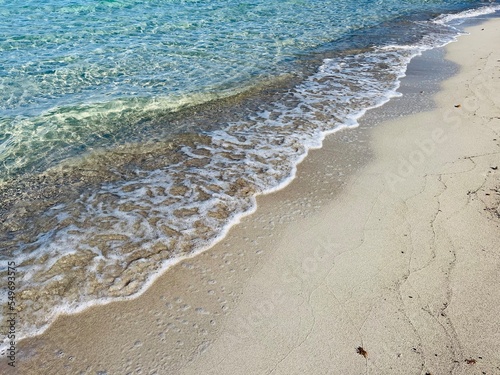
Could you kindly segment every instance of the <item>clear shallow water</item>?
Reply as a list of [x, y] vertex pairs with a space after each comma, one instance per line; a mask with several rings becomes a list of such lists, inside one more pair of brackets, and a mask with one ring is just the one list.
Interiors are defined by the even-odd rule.
[[44, 329], [59, 311], [76, 311], [93, 304], [136, 295], [161, 271], [177, 260], [208, 247], [240, 217], [255, 208], [254, 195], [281, 187], [293, 177], [296, 165], [310, 147], [320, 147], [324, 134], [357, 124], [356, 120], [368, 108], [380, 105], [396, 94], [399, 80], [411, 58], [423, 50], [444, 44], [456, 37], [457, 30], [444, 24], [453, 17], [428, 20], [432, 16], [478, 6], [480, 2], [437, 1], [383, 2], [313, 1], [248, 2], [222, 1], [79, 2], [51, 1], [40, 4], [4, 5], [0, 11], [0, 171], [1, 265], [15, 258], [19, 272], [19, 301], [22, 336]]
[[66, 157], [96, 147], [129, 141], [131, 131], [120, 137], [119, 132], [135, 126], [146, 117], [160, 116], [166, 111], [238, 92], [264, 79], [294, 70], [296, 57], [349, 34], [403, 16], [460, 9], [478, 2], [471, 1], [410, 1], [386, 0], [381, 2], [338, 0], [310, 1], [235, 1], [231, 0], [207, 1], [142, 1], [126, 0], [116, 1], [51, 0], [4, 3], [0, 12], [0, 168], [0, 180], [27, 171], [40, 171]]

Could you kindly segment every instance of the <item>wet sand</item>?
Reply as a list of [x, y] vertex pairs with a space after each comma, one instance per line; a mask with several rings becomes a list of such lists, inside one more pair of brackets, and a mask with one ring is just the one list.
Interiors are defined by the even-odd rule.
[[[359, 128], [339, 132], [327, 138], [322, 149], [313, 151], [299, 167], [297, 178], [284, 190], [259, 198], [257, 212], [243, 219], [223, 241], [204, 253], [172, 268], [138, 299], [91, 308], [78, 315], [60, 317], [43, 335], [20, 342], [17, 360], [19, 374], [391, 374], [500, 374], [500, 289], [496, 287], [500, 278], [500, 93], [500, 19], [494, 19], [468, 29], [471, 34], [446, 47], [446, 58], [459, 65], [459, 73], [444, 81], [438, 93], [430, 97], [433, 75], [425, 81], [426, 69], [438, 63], [417, 64], [402, 85], [406, 95], [368, 114]], [[452, 69], [452, 65], [442, 63], [441, 69]]]

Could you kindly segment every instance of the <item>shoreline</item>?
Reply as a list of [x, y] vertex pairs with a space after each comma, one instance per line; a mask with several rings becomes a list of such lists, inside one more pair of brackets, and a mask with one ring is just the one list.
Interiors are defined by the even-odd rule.
[[[312, 307], [307, 307], [313, 293], [307, 298], [293, 293], [324, 288], [320, 281], [330, 276], [324, 266], [329, 259], [336, 265], [355, 242], [363, 248], [366, 239], [357, 237], [355, 233], [364, 231], [363, 226], [373, 221], [370, 216], [378, 206], [374, 201], [372, 206], [363, 205], [363, 196], [351, 197], [371, 164], [368, 133], [376, 138], [375, 145], [391, 147], [380, 133], [389, 132], [401, 133], [402, 129], [384, 124], [368, 130], [363, 127], [338, 133], [326, 141], [322, 149], [312, 151], [299, 167], [299, 174], [292, 184], [279, 192], [259, 197], [258, 211], [243, 220], [229, 235], [212, 249], [178, 265], [136, 300], [92, 308], [78, 315], [61, 318], [40, 337], [25, 340], [21, 344], [20, 361], [26, 361], [27, 371], [45, 363], [52, 369], [79, 368], [86, 362], [92, 371], [106, 371], [110, 373], [131, 371], [136, 364], [132, 360], [127, 371], [124, 360], [128, 357], [136, 359], [140, 351], [144, 369], [163, 371], [170, 365], [190, 362], [191, 370], [186, 367], [183, 373], [200, 372], [196, 365], [211, 367], [225, 350], [234, 355], [234, 364], [242, 364], [242, 360], [252, 361], [250, 355], [236, 360], [239, 350], [231, 351], [231, 344], [235, 339], [239, 347], [252, 348], [255, 356], [266, 354], [260, 344], [261, 339], [267, 340], [274, 333], [293, 331], [298, 341], [310, 323]], [[334, 218], [345, 218], [352, 225], [345, 227], [352, 233], [345, 233], [339, 238], [326, 235], [333, 229], [324, 226], [324, 222]], [[352, 342], [351, 346], [342, 349], [347, 362], [358, 365], [359, 355], [352, 349], [366, 344], [346, 334], [345, 340]], [[295, 242], [305, 241], [303, 247], [307, 248], [312, 243], [318, 244], [311, 255], [301, 259]], [[334, 178], [335, 173], [346, 173], [337, 169], [340, 157], [344, 157], [343, 165], [351, 166], [351, 178]], [[395, 184], [409, 185], [412, 174], [399, 180], [397, 167]], [[275, 335], [283, 344], [282, 351], [294, 346], [286, 342], [286, 334]], [[271, 326], [283, 313], [289, 320], [286, 325]], [[335, 279], [335, 285], [343, 292], [347, 282]], [[263, 372], [272, 367], [269, 358], [260, 365]], [[354, 311], [360, 315], [366, 308], [361, 307], [361, 291], [357, 291], [360, 307]], [[238, 373], [238, 368], [225, 367], [220, 373]], [[398, 265], [423, 261], [412, 259], [398, 260]], [[79, 322], [81, 331], [69, 334], [75, 322]], [[393, 122], [403, 121], [417, 134], [422, 134], [411, 127], [412, 122], [407, 118]], [[145, 321], [133, 325], [134, 317], [145, 316]], [[126, 347], [117, 350], [113, 345], [119, 339]], [[311, 343], [310, 350], [319, 355], [324, 348], [314, 347]], [[115, 315], [114, 323], [98, 318]], [[498, 19], [473, 30], [479, 30], [496, 22], [498, 32]], [[368, 353], [367, 365], [374, 352], [366, 345]], [[344, 260], [343, 274], [349, 271], [348, 262]], [[391, 260], [392, 254], [385, 259], [377, 253], [378, 261]], [[365, 185], [358, 193], [372, 193]], [[123, 320], [131, 330], [122, 332]], [[375, 146], [375, 161], [382, 151]], [[327, 156], [333, 156], [333, 163], [324, 163]], [[362, 258], [349, 259], [362, 266]], [[102, 333], [111, 329], [111, 335], [102, 338]], [[364, 223], [357, 222], [358, 217], [368, 217]], [[430, 137], [438, 144], [442, 136]], [[82, 336], [87, 338], [86, 343], [77, 343]], [[357, 209], [356, 218], [352, 217], [352, 207]], [[242, 327], [231, 334], [230, 327]], [[297, 236], [305, 228], [304, 239]], [[317, 241], [319, 234], [325, 235], [323, 241]], [[459, 42], [451, 45], [449, 50], [462, 42], [463, 35]], [[338, 202], [348, 204], [339, 210]], [[54, 359], [46, 356], [55, 350]], [[319, 342], [330, 343], [323, 336]], [[299, 311], [298, 317], [287, 315]], [[379, 220], [387, 219], [379, 212]], [[436, 157], [435, 148], [429, 157]], [[273, 288], [273, 281], [282, 288]], [[325, 172], [332, 177], [324, 180]], [[406, 246], [405, 241], [400, 240], [399, 245]], [[150, 324], [157, 325], [152, 332]], [[390, 273], [383, 277], [394, 278]], [[391, 238], [381, 238], [389, 243]], [[309, 191], [313, 186], [318, 192]], [[427, 113], [408, 116], [424, 116]], [[234, 339], [224, 340], [227, 335]], [[344, 154], [342, 147], [349, 149]], [[277, 201], [288, 206], [284, 208]], [[91, 346], [98, 341], [98, 347]], [[168, 371], [181, 371], [173, 368]]]
[[[232, 225], [255, 210], [254, 194], [247, 195], [248, 189], [262, 195], [280, 190], [294, 179], [296, 167], [307, 155], [308, 150], [320, 148], [324, 137], [346, 127], [358, 126], [358, 120], [365, 112], [382, 106], [394, 96], [410, 60], [431, 46], [446, 43], [460, 33], [455, 29], [443, 39], [431, 31], [431, 44], [387, 45], [388, 51], [383, 47], [373, 49], [375, 55], [362, 48], [349, 57], [360, 58], [360, 74], [376, 80], [375, 86], [360, 84], [341, 71], [353, 69], [337, 64], [345, 58], [330, 60], [335, 54], [332, 50], [320, 58], [313, 54], [308, 58], [323, 62], [318, 69], [294, 89], [292, 95], [282, 95], [273, 91], [266, 94], [283, 99], [275, 101], [259, 98], [260, 103], [267, 103], [256, 123], [272, 136], [270, 148], [266, 137], [242, 136], [253, 145], [232, 143], [246, 127], [228, 125], [229, 134], [216, 135], [208, 152], [203, 146], [209, 139], [203, 136], [186, 135], [180, 143], [189, 148], [188, 152], [167, 140], [158, 144], [132, 146], [112, 151], [97, 151], [82, 159], [71, 159], [41, 175], [32, 175], [0, 192], [3, 198], [2, 215], [19, 220], [5, 220], [4, 231], [15, 232], [24, 225], [24, 241], [28, 242], [46, 230], [49, 235], [35, 251], [22, 251], [16, 262], [22, 264], [19, 276], [25, 281], [18, 292], [19, 321], [25, 323], [19, 328], [23, 338], [39, 335], [61, 314], [75, 314], [93, 306], [137, 298], [162, 274], [174, 264], [190, 258], [211, 247], [225, 235]], [[228, 159], [223, 162], [229, 171], [225, 170], [216, 159], [223, 154], [238, 154], [233, 148], [243, 148], [246, 158], [240, 166]], [[278, 123], [288, 124], [281, 137], [275, 139], [274, 118], [277, 114], [270, 110], [290, 100], [291, 107], [279, 109]], [[136, 162], [145, 174], [151, 168], [163, 175], [136, 179], [135, 173], [130, 173]], [[220, 182], [224, 192], [238, 197], [236, 205], [230, 199], [221, 205], [217, 204]], [[181, 167], [168, 170], [161, 169], [165, 159], [183, 159]], [[303, 115], [315, 134], [293, 130], [289, 127], [301, 126]], [[206, 202], [214, 208], [207, 215], [185, 208], [201, 204], [202, 211], [208, 211]], [[36, 252], [51, 252], [50, 262], [36, 260]], [[12, 256], [16, 250], [15, 236], [4, 244]], [[245, 109], [242, 119], [249, 117], [248, 111], [257, 113], [256, 108], [250, 109], [242, 101], [239, 105]], [[134, 236], [141, 225], [145, 225], [153, 231]], [[182, 180], [192, 166], [201, 168], [194, 175], [188, 172], [188, 182]], [[110, 252], [120, 258], [125, 256], [132, 261], [124, 263], [109, 256]], [[370, 58], [381, 59], [382, 65], [380, 71]], [[241, 175], [241, 165], [255, 167]], [[79, 253], [71, 253], [75, 243], [81, 244]], [[353, 94], [355, 100], [344, 103], [342, 98]], [[204, 110], [197, 121], [212, 116]], [[147, 189], [147, 194], [134, 194], [140, 187]], [[485, 7], [472, 13], [491, 12], [491, 8]], [[266, 158], [275, 162], [262, 163], [261, 150]], [[284, 154], [290, 156], [283, 165], [279, 160]], [[209, 194], [192, 187], [201, 186], [209, 190]], [[169, 197], [158, 206], [150, 203]], [[198, 218], [194, 227], [184, 221], [184, 214], [192, 224]], [[98, 187], [103, 177], [109, 185]], [[196, 182], [197, 177], [207, 175], [205, 180]], [[98, 211], [85, 214], [90, 206]], [[177, 196], [188, 188], [183, 199]], [[193, 160], [189, 150], [199, 155]], [[224, 207], [234, 214], [227, 217]], [[295, 95], [301, 98], [296, 108]], [[125, 214], [120, 223], [113, 221]], [[134, 227], [122, 223], [134, 221]], [[269, 165], [273, 166], [270, 173], [265, 173]], [[109, 210], [114, 212], [108, 219], [106, 214]], [[342, 91], [334, 84], [341, 82]], [[104, 260], [93, 254], [103, 254]], [[299, 108], [305, 102], [306, 109]]]

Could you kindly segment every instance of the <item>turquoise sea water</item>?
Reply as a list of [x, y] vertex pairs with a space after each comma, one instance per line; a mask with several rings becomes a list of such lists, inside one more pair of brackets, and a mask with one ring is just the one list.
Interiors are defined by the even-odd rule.
[[[231, 0], [209, 1], [132, 1], [74, 1], [51, 0], [47, 1], [3, 2], [0, 12], [0, 166], [0, 179], [28, 171], [39, 171], [68, 156], [76, 154], [93, 147], [106, 146], [126, 141], [131, 135], [124, 128], [133, 127], [144, 118], [157, 115], [163, 111], [197, 103], [222, 95], [230, 95], [267, 78], [294, 71], [294, 61], [300, 56], [352, 33], [401, 17], [426, 17], [434, 13], [455, 11], [476, 5], [479, 1], [354, 1], [344, 0], [302, 1], [235, 1]], [[125, 131], [124, 138], [118, 133]]]
[[255, 208], [254, 196], [282, 186], [293, 177], [296, 165], [310, 147], [320, 147], [324, 134], [357, 124], [356, 120], [369, 108], [382, 104], [394, 95], [409, 60], [423, 50], [446, 44], [460, 33], [446, 14], [458, 14], [457, 19], [481, 12], [493, 12], [497, 5], [480, 1], [350, 1], [342, 0], [166, 1], [78, 1], [50, 0], [0, 3], [0, 272], [4, 281], [7, 261], [16, 260], [20, 276], [19, 305], [22, 309], [21, 335], [30, 335], [46, 327], [59, 311], [76, 311], [93, 304], [136, 295], [159, 273], [177, 260], [208, 247], [241, 216]]

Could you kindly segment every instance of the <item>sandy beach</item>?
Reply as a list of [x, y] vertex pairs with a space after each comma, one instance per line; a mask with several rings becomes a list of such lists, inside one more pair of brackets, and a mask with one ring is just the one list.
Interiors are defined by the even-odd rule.
[[[466, 29], [470, 33], [445, 47], [446, 63], [436, 51], [415, 60], [402, 86], [403, 96], [372, 112], [360, 121], [360, 127], [339, 132], [327, 137], [321, 150], [313, 150], [299, 167], [296, 179], [283, 190], [258, 198], [258, 210], [235, 226], [226, 237], [213, 248], [168, 270], [148, 291], [135, 300], [94, 307], [74, 316], [61, 316], [43, 335], [20, 342], [16, 370], [20, 374], [348, 374], [500, 374], [500, 206], [500, 19], [495, 18]], [[438, 69], [459, 72], [441, 82], [435, 77], [450, 76]], [[437, 65], [437, 72], [418, 71]], [[438, 82], [439, 90], [432, 92]]]

